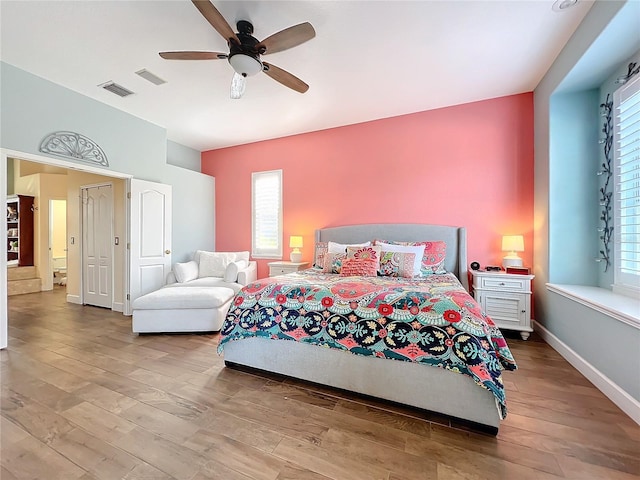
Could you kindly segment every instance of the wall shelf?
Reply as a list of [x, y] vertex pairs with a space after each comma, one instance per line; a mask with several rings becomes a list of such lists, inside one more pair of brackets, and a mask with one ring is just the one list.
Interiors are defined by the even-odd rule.
[[34, 262], [34, 197], [21, 195], [7, 197], [6, 203], [7, 207], [6, 212], [7, 244], [7, 263], [10, 265], [27, 266], [32, 266]]

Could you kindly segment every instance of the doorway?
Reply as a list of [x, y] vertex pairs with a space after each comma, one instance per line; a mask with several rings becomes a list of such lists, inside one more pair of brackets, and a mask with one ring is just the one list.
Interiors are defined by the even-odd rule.
[[[114, 221], [117, 226], [114, 233], [118, 238], [128, 239], [128, 180], [133, 176], [88, 165], [83, 165], [50, 157], [4, 149], [0, 149], [0, 203], [5, 201], [8, 187], [13, 191], [13, 178], [9, 179], [9, 174], [14, 176], [14, 160], [31, 164], [28, 170], [29, 174], [42, 173], [40, 179], [47, 178], [42, 184], [55, 183], [46, 174], [64, 174], [73, 179], [65, 190], [68, 194], [66, 207], [67, 213], [66, 231], [67, 259], [66, 271], [67, 275], [66, 302], [82, 304], [81, 265], [80, 249], [81, 245], [81, 186], [111, 183], [113, 187], [113, 211]], [[113, 269], [111, 293], [112, 303], [109, 308], [129, 315], [127, 297], [129, 278], [126, 242], [121, 242], [117, 254], [112, 257]], [[61, 199], [64, 195], [43, 195], [38, 215], [42, 216], [43, 223], [41, 231], [42, 244], [39, 264], [44, 271], [50, 266], [49, 235], [49, 199]], [[7, 282], [6, 259], [0, 256], [0, 349], [7, 347], [8, 312], [7, 307]], [[6, 229], [0, 229], [0, 243], [6, 242]], [[54, 283], [50, 278], [49, 283]]]
[[66, 220], [67, 214], [67, 203], [66, 199], [49, 199], [49, 243], [50, 265], [48, 273], [54, 285], [66, 286], [67, 278], [67, 244], [66, 240], [67, 236]]

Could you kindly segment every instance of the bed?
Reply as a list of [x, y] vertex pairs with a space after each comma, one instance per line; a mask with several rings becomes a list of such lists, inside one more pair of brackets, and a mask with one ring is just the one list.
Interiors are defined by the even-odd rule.
[[279, 374], [446, 415], [481, 431], [496, 434], [506, 411], [502, 370], [515, 370], [516, 364], [501, 333], [468, 293], [468, 281], [465, 228], [422, 224], [368, 224], [327, 228], [316, 230], [316, 244], [335, 242], [353, 245], [380, 239], [395, 243], [433, 241], [446, 243], [446, 255], [441, 263], [446, 272], [411, 279], [376, 276], [343, 276], [316, 268], [257, 281], [244, 287], [235, 297], [222, 329], [218, 350], [228, 367], [245, 367]]

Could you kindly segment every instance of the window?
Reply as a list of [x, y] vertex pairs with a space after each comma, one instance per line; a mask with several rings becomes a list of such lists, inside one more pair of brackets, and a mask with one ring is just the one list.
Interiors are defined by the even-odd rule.
[[615, 250], [614, 291], [629, 295], [640, 296], [640, 75], [618, 89], [614, 94], [614, 169], [615, 175], [614, 202], [614, 232]]
[[252, 173], [252, 256], [266, 258], [282, 258], [283, 248], [282, 240], [283, 236], [282, 203], [282, 169], [273, 171], [259, 172]]

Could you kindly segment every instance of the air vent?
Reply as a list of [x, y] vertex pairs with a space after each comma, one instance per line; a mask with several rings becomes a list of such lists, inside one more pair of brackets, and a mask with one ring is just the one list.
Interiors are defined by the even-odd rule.
[[105, 83], [98, 86], [121, 97], [126, 97], [135, 93], [122, 86], [111, 81]]
[[156, 85], [160, 85], [166, 83], [167, 83], [167, 81], [161, 78], [145, 69], [141, 69], [143, 70], [136, 71], [135, 73], [146, 80]]

